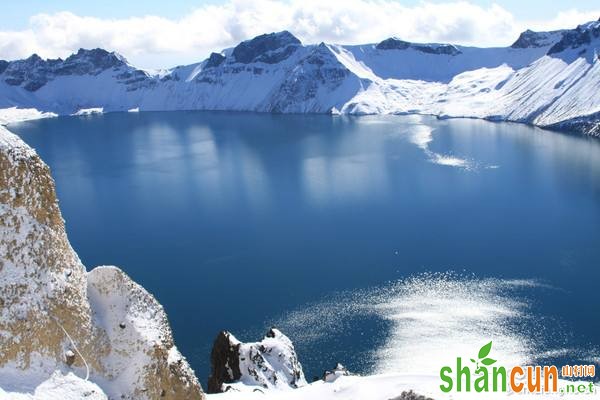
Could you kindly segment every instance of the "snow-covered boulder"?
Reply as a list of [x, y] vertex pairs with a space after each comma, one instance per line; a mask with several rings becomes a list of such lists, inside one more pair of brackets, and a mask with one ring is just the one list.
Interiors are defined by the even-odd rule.
[[346, 367], [341, 364], [342, 363], [337, 363], [335, 367], [331, 370], [326, 370], [323, 375], [323, 381], [328, 382], [333, 382], [337, 380], [339, 378], [343, 376], [349, 376], [350, 374]]
[[207, 388], [209, 393], [217, 393], [230, 390], [251, 391], [258, 389], [294, 389], [307, 384], [304, 374], [291, 340], [277, 329], [271, 328], [261, 341], [253, 343], [243, 343], [236, 339], [231, 333], [224, 331], [220, 332], [215, 340], [211, 355], [211, 372]]
[[[88, 273], [68, 241], [49, 169], [34, 151], [16, 136], [0, 126], [0, 388], [5, 391], [27, 393], [37, 396], [43, 388], [55, 388], [58, 381], [65, 387], [80, 388], [97, 386], [110, 398], [137, 399], [203, 399], [202, 390], [193, 372], [174, 346], [171, 331], [164, 311], [154, 298], [117, 268], [98, 268]], [[82, 386], [68, 376], [77, 377], [86, 384]]]

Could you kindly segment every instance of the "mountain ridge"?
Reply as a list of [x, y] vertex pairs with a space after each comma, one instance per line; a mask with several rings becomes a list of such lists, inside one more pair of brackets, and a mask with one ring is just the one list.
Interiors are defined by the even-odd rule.
[[548, 128], [575, 130], [593, 135], [598, 133], [600, 98], [592, 89], [599, 86], [600, 21], [592, 21], [574, 28], [545, 32], [526, 31], [509, 47], [482, 48], [440, 43], [412, 43], [393, 37], [366, 45], [304, 44], [288, 31], [260, 35], [220, 52], [214, 52], [201, 62], [152, 73], [133, 66], [117, 53], [101, 49], [81, 50], [65, 59], [44, 60], [35, 55], [23, 60], [0, 62], [0, 108], [32, 108], [61, 115], [74, 114], [86, 109], [113, 111], [223, 110], [286, 113], [396, 114], [419, 113], [447, 117], [469, 117], [520, 122]]

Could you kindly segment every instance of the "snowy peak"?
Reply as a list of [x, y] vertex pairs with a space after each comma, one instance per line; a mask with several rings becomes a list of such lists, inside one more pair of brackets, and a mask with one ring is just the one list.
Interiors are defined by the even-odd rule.
[[12, 86], [22, 86], [29, 91], [34, 91], [38, 89], [48, 81], [47, 76], [53, 67], [63, 61], [59, 59], [43, 61], [37, 54], [34, 54], [26, 59], [9, 62], [6, 65], [2, 73], [4, 82]]
[[397, 38], [389, 38], [384, 40], [376, 45], [376, 48], [380, 50], [404, 50], [409, 48], [410, 47], [410, 43], [405, 41], [403, 41]]
[[511, 45], [511, 48], [523, 49], [530, 48], [537, 48], [550, 46], [554, 44], [560, 40], [563, 32], [562, 30], [546, 32], [536, 32], [528, 29], [520, 34], [519, 38]]
[[377, 50], [404, 50], [411, 49], [425, 53], [432, 54], [457, 55], [462, 53], [456, 46], [449, 44], [420, 44], [408, 42], [393, 37], [384, 40], [375, 46]]
[[211, 53], [204, 66], [204, 68], [210, 68], [217, 67], [223, 63], [223, 60], [224, 62], [226, 58], [223, 54], [212, 52], [214, 53]]
[[246, 64], [254, 62], [261, 62], [269, 64], [273, 64], [278, 63], [288, 58], [291, 54], [295, 52], [301, 44], [300, 40], [287, 31], [283, 31], [276, 33], [264, 34], [247, 41], [242, 42], [234, 48], [232, 54], [236, 62]]
[[[562, 32], [562, 38], [553, 46], [552, 46], [548, 52], [549, 55], [559, 53], [569, 49], [578, 49], [591, 44], [600, 38], [600, 20], [580, 25], [576, 28], [571, 30], [566, 30]], [[582, 49], [583, 52], [586, 49]]]
[[89, 75], [96, 76], [108, 70], [120, 71], [124, 73], [116, 77], [125, 84], [137, 82], [142, 78], [148, 78], [147, 74], [128, 65], [125, 59], [120, 55], [114, 52], [109, 52], [103, 49], [97, 48], [92, 50], [80, 49], [77, 53], [70, 56], [65, 60], [59, 59], [49, 59], [45, 60], [35, 54], [26, 59], [0, 63], [0, 79], [10, 86], [20, 86], [30, 92], [35, 92], [49, 82], [61, 76], [78, 76]]
[[109, 52], [101, 48], [91, 49], [92, 50], [79, 49], [77, 53], [70, 56], [62, 63], [61, 67], [57, 69], [57, 74], [96, 74], [110, 68], [115, 68], [125, 66], [127, 63], [124, 57], [115, 52]]

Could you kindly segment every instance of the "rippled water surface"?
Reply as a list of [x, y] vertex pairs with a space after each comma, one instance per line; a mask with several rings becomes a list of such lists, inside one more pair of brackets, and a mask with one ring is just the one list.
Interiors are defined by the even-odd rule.
[[272, 323], [281, 327], [295, 342], [309, 379], [339, 360], [356, 372], [389, 371], [437, 373], [439, 367], [458, 356], [467, 357], [493, 338], [496, 358], [506, 364], [545, 358], [555, 362], [598, 361], [600, 321], [597, 292], [600, 275], [600, 141], [565, 135], [513, 124], [403, 116], [342, 117], [193, 112], [123, 114], [42, 120], [10, 126], [35, 148], [52, 169], [71, 242], [86, 265], [117, 264], [157, 297], [168, 312], [178, 345], [205, 383], [212, 340], [219, 330], [228, 329], [244, 340], [256, 340]]

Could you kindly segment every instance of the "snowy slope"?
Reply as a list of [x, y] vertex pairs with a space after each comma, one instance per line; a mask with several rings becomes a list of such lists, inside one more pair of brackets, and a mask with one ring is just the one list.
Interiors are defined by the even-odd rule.
[[512, 46], [504, 48], [479, 48], [445, 44], [418, 44], [390, 38], [376, 44], [347, 46], [330, 44], [304, 45], [288, 31], [262, 35], [220, 52], [199, 63], [151, 73], [134, 68], [122, 56], [99, 49], [80, 51], [65, 60], [43, 60], [34, 55], [25, 60], [0, 63], [0, 117], [6, 122], [18, 117], [12, 107], [56, 114], [76, 114], [91, 109], [104, 111], [151, 110], [229, 110], [292, 113], [347, 113], [351, 114], [420, 113], [451, 117], [472, 117], [523, 122], [543, 126], [573, 128], [592, 133], [598, 130], [600, 106], [600, 58], [600, 20], [581, 25], [574, 29], [549, 32], [524, 31]]
[[[412, 375], [406, 374], [382, 374], [369, 376], [343, 376], [332, 382], [318, 381], [306, 386], [297, 389], [285, 390], [273, 390], [262, 392], [256, 391], [252, 393], [231, 391], [226, 393], [207, 395], [208, 400], [339, 400], [427, 400], [418, 396], [424, 396], [428, 399], [443, 400], [478, 400], [483, 398], [493, 400], [516, 398], [527, 400], [545, 398], [543, 399], [555, 400], [569, 398], [562, 394], [549, 394], [541, 395], [506, 393], [487, 393], [467, 392], [445, 394], [440, 391], [439, 387], [440, 381], [439, 376]], [[591, 399], [599, 399], [600, 393], [597, 384], [596, 392], [592, 394], [586, 394], [581, 396]], [[565, 380], [560, 383], [565, 384]], [[413, 395], [408, 395], [412, 391]]]

